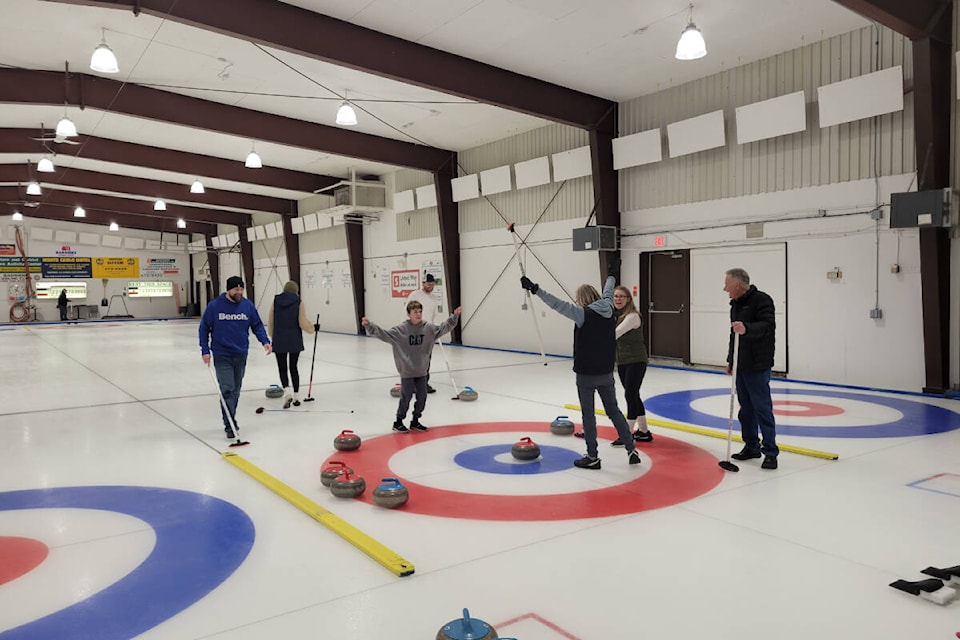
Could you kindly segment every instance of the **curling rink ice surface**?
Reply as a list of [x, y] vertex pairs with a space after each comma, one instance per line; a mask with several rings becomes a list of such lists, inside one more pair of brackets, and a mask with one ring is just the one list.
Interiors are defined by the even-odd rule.
[[[639, 444], [644, 464], [628, 467], [625, 450], [609, 447], [615, 432], [601, 416], [601, 471], [577, 470], [570, 463], [584, 451], [582, 440], [550, 434], [548, 423], [577, 401], [570, 360], [469, 348], [447, 347], [456, 382], [479, 391], [477, 402], [451, 401], [454, 393], [439, 350], [435, 350], [425, 433], [395, 434], [390, 429], [396, 405], [388, 390], [398, 380], [388, 346], [372, 339], [322, 333], [318, 338], [312, 401], [295, 410], [255, 413], [255, 408], [279, 409], [282, 401], [264, 399], [264, 388], [277, 381], [275, 360], [253, 342], [237, 418], [248, 447], [227, 449], [212, 379], [199, 358], [196, 320], [9, 327], [0, 329], [0, 640], [146, 640], [431, 639], [465, 608], [506, 636], [526, 640], [694, 639], [807, 640], [811, 638], [945, 640], [960, 632], [960, 600], [943, 607], [887, 587], [894, 579], [922, 580], [922, 568], [960, 566], [960, 402], [940, 398], [773, 381], [780, 444], [838, 454], [838, 461], [782, 451], [779, 471], [762, 471], [758, 459], [739, 463], [739, 474], [721, 470], [727, 440], [654, 425], [655, 441]], [[652, 367], [641, 389], [650, 418], [726, 433], [730, 378], [714, 373]], [[229, 450], [414, 565], [415, 574], [401, 578], [222, 457]], [[341, 459], [367, 479], [367, 491], [361, 500], [336, 499], [320, 482], [320, 468]], [[386, 510], [370, 503], [372, 489], [392, 475], [409, 487], [410, 501], [402, 509]], [[528, 436], [543, 447], [539, 463], [514, 462], [509, 445]], [[332, 440], [345, 428], [363, 437], [359, 451], [338, 454]], [[312, 339], [299, 364], [306, 396]]]

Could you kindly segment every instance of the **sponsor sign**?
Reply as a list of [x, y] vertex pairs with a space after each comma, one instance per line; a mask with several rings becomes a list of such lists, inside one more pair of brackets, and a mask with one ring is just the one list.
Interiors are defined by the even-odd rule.
[[413, 292], [420, 288], [420, 273], [417, 268], [412, 270], [395, 270], [391, 271], [391, 296], [394, 298], [407, 298]]
[[139, 277], [139, 258], [131, 257], [95, 257], [93, 260], [93, 270], [92, 277], [97, 278], [116, 278], [135, 279]]
[[45, 257], [41, 259], [41, 272], [43, 278], [92, 278], [92, 269], [91, 258], [87, 257], [71, 257], [61, 256], [59, 257]]

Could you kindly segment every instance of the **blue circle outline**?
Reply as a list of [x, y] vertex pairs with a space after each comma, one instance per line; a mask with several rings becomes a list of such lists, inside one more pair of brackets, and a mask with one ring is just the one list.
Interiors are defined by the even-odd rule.
[[541, 457], [533, 461], [502, 462], [494, 458], [498, 455], [512, 452], [512, 444], [493, 444], [493, 445], [479, 446], [464, 450], [455, 455], [454, 462], [466, 469], [478, 472], [509, 475], [524, 475], [550, 473], [571, 470], [573, 461], [582, 457], [571, 449], [546, 445], [540, 445]]
[[64, 508], [98, 510], [125, 514], [144, 521], [155, 531], [155, 546], [144, 561], [124, 577], [87, 598], [48, 615], [0, 633], [0, 640], [26, 640], [38, 638], [70, 638], [74, 640], [128, 640], [149, 630], [196, 603], [230, 576], [243, 562], [253, 545], [256, 530], [250, 517], [235, 505], [208, 495], [174, 489], [128, 486], [85, 486], [0, 492], [0, 511]]
[[[845, 399], [871, 403], [894, 409], [903, 415], [900, 419], [889, 423], [858, 426], [839, 425], [813, 426], [776, 425], [777, 434], [816, 437], [849, 438], [881, 438], [929, 435], [960, 429], [960, 414], [942, 407], [900, 398], [831, 391], [771, 388], [771, 395], [798, 395]], [[686, 390], [662, 394], [644, 400], [645, 407], [650, 411], [666, 418], [723, 430], [728, 429], [728, 418], [711, 415], [694, 409], [692, 403], [702, 398], [730, 394], [730, 389], [714, 389]], [[735, 429], [739, 430], [739, 424], [735, 423]]]

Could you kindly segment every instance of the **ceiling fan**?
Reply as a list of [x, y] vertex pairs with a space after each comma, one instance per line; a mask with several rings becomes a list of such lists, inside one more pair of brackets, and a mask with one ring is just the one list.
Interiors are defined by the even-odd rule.
[[31, 139], [44, 143], [44, 147], [47, 151], [52, 153], [52, 150], [48, 149], [46, 143], [51, 142], [58, 144], [62, 144], [79, 145], [80, 143], [61, 136], [56, 135], [55, 130], [47, 133], [42, 123], [41, 122], [40, 136], [31, 138]]

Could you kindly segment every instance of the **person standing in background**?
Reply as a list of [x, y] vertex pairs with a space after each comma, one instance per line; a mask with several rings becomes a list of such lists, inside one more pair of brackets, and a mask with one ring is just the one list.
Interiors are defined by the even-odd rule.
[[[624, 388], [627, 408], [627, 420], [631, 428], [634, 442], [650, 442], [654, 438], [647, 425], [645, 410], [640, 394], [640, 387], [644, 378], [648, 363], [648, 356], [642, 333], [642, 320], [633, 300], [633, 296], [625, 286], [617, 286], [614, 290], [613, 301], [618, 320], [616, 331], [617, 343], [617, 368], [619, 378]], [[624, 446], [619, 440], [612, 442], [613, 446]]]
[[736, 268], [726, 271], [724, 289], [730, 297], [730, 332], [728, 341], [727, 374], [731, 374], [733, 358], [734, 334], [740, 334], [735, 385], [740, 409], [738, 414], [744, 446], [741, 451], [732, 455], [735, 460], [746, 460], [764, 457], [761, 468], [771, 470], [778, 469], [778, 448], [776, 444], [775, 424], [769, 382], [774, 361], [775, 343], [775, 308], [771, 297], [750, 284], [750, 277], [744, 269]]
[[230, 413], [230, 418], [221, 405], [221, 413], [226, 437], [232, 440], [237, 436], [230, 425], [237, 425], [236, 412], [243, 380], [249, 346], [249, 330], [255, 334], [268, 356], [273, 350], [265, 328], [254, 304], [244, 297], [244, 282], [239, 276], [232, 276], [227, 279], [225, 292], [210, 302], [204, 310], [199, 327], [199, 340], [203, 362], [209, 367], [212, 359], [221, 393]]
[[[276, 357], [281, 385], [284, 391], [284, 408], [300, 405], [299, 394], [300, 379], [298, 368], [299, 355], [304, 349], [302, 331], [313, 334], [318, 328], [308, 321], [302, 301], [300, 297], [298, 283], [289, 280], [283, 287], [283, 292], [275, 296], [268, 315], [268, 331], [271, 338], [273, 352]], [[292, 382], [292, 395], [289, 389]]]
[[[420, 303], [422, 308], [422, 321], [428, 324], [435, 324], [436, 319], [439, 309], [439, 305], [437, 299], [432, 295], [435, 287], [435, 277], [429, 273], [425, 275], [422, 288], [413, 292], [408, 296], [407, 301], [416, 301]], [[429, 371], [429, 361], [426, 377], [426, 385], [427, 393], [433, 393], [436, 391], [429, 383], [430, 376]], [[431, 346], [430, 358], [432, 361], [432, 348]]]
[[69, 299], [68, 301], [67, 294], [65, 287], [61, 292], [58, 298], [57, 306], [59, 310], [60, 318], [61, 321], [67, 321], [67, 310]]

